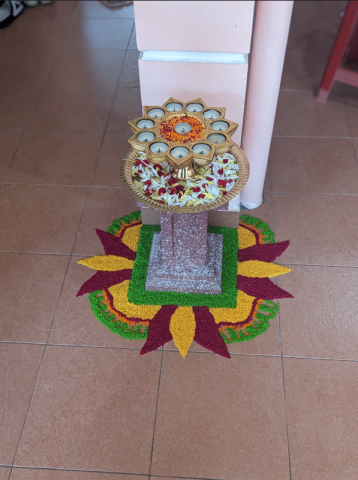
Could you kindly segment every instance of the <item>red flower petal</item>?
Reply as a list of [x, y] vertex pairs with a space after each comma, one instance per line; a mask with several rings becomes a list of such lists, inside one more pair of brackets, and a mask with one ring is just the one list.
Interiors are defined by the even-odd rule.
[[251, 260], [256, 260], [268, 262], [272, 262], [278, 257], [286, 250], [290, 243], [287, 239], [287, 241], [279, 242], [280, 243], [261, 245], [255, 245], [238, 251], [238, 260], [239, 262]]
[[126, 280], [131, 280], [132, 269], [126, 269], [125, 270], [115, 271], [98, 271], [88, 280], [82, 285], [76, 296], [80, 296], [97, 290], [101, 290], [105, 288], [109, 288], [114, 285], [121, 283]]
[[158, 194], [160, 195], [164, 195], [166, 193], [166, 189], [165, 188], [161, 188], [158, 190]]
[[172, 186], [176, 184], [177, 182], [178, 184], [178, 180], [173, 178], [172, 176], [168, 181], [168, 184]]
[[209, 307], [192, 307], [195, 315], [196, 327], [194, 340], [203, 347], [226, 358], [231, 358], [226, 345], [223, 339], [219, 333], [217, 324], [215, 322], [214, 318], [209, 309]]
[[220, 180], [219, 178], [218, 182], [218, 186], [225, 187], [226, 187], [227, 181], [225, 180]]
[[123, 243], [120, 238], [113, 235], [107, 232], [96, 229], [96, 232], [102, 244], [104, 251], [106, 255], [114, 255], [124, 257], [130, 260], [135, 260], [136, 252], [132, 251], [128, 246]]
[[157, 349], [166, 343], [172, 340], [172, 336], [169, 330], [170, 321], [171, 317], [175, 311], [179, 307], [176, 305], [165, 305], [160, 309], [150, 322], [148, 332], [148, 336], [146, 342], [142, 348], [140, 354], [142, 355], [149, 352], [153, 351]]
[[259, 278], [247, 277], [239, 275], [237, 277], [237, 288], [247, 294], [253, 297], [270, 300], [274, 299], [287, 298], [294, 298], [291, 294], [285, 291], [273, 283], [267, 278]]

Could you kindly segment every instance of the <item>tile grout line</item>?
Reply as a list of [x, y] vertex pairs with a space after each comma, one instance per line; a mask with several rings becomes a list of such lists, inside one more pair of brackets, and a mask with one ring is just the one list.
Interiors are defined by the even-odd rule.
[[[288, 427], [287, 408], [286, 397], [285, 378], [284, 374], [283, 353], [283, 348], [281, 324], [280, 307], [280, 303], [278, 298], [277, 302], [279, 306], [278, 313], [277, 312], [279, 328], [280, 347], [280, 351], [282, 374], [283, 395], [284, 403], [284, 409], [286, 428], [286, 436], [288, 459], [288, 464], [290, 480], [292, 480], [291, 462], [290, 453], [289, 436]], [[274, 218], [273, 199], [271, 194], [271, 213], [272, 217], [273, 233], [274, 231]], [[275, 284], [277, 285], [278, 281], [276, 276], [275, 278]], [[270, 187], [271, 185], [271, 168], [270, 170]]]
[[[101, 474], [120, 475], [126, 475], [142, 477], [147, 477], [147, 474], [134, 473], [126, 472], [119, 472], [100, 470], [73, 469], [68, 468], [58, 468], [31, 466], [24, 466], [16, 465], [12, 467], [19, 470], [23, 469], [36, 470], [50, 471], [71, 472], [97, 473]], [[1, 464], [0, 467], [2, 466]]]
[[155, 435], [156, 423], [157, 419], [158, 407], [160, 390], [160, 386], [162, 371], [163, 360], [164, 354], [164, 349], [162, 346], [162, 352], [160, 368], [159, 374], [158, 385], [157, 397], [155, 413], [153, 429], [153, 435], [152, 442], [150, 459], [149, 470], [149, 477], [148, 475], [149, 480], [151, 479], [152, 462], [153, 458], [154, 447]]
[[18, 144], [13, 155], [9, 164], [0, 182], [0, 190], [3, 186], [7, 175], [13, 163], [18, 150], [22, 142], [26, 132], [24, 129]]
[[[287, 406], [286, 397], [285, 377], [284, 374], [283, 350], [282, 333], [281, 327], [280, 308], [278, 311], [279, 335], [280, 337], [280, 348], [281, 356], [280, 354], [281, 360], [283, 393], [284, 405], [285, 420], [286, 428], [286, 439], [287, 443], [288, 461], [289, 472], [290, 480], [292, 480], [291, 462], [290, 453], [289, 435], [288, 426]], [[275, 283], [277, 286], [277, 276], [275, 279]], [[279, 300], [277, 300], [278, 305], [280, 306]]]
[[[1, 340], [0, 345], [10, 344], [27, 345], [33, 345], [57, 347], [76, 348], [85, 348], [123, 350], [131, 350], [140, 351], [142, 348], [130, 347], [95, 345], [66, 344], [54, 343], [28, 342], [20, 342]], [[339, 361], [357, 363], [358, 359], [350, 358], [311, 357], [307, 356], [293, 355], [267, 354], [263, 353], [251, 353], [229, 352], [233, 356], [250, 356], [276, 358], [285, 358], [303, 360]], [[214, 353], [207, 351], [190, 351], [187, 355], [198, 354], [215, 355]], [[165, 352], [178, 354], [178, 351], [173, 349], [163, 349], [163, 353]]]
[[[39, 470], [52, 471], [77, 472], [94, 473], [116, 475], [126, 475], [133, 476], [144, 477], [148, 478], [148, 474], [133, 473], [127, 472], [118, 472], [99, 470], [70, 469], [62, 468], [41, 467], [27, 466], [17, 466], [17, 465], [12, 468], [19, 469]], [[152, 476], [152, 478], [168, 478], [188, 480], [226, 480], [221, 478], [203, 477], [188, 477], [167, 475], [163, 475], [157, 474], [159, 475]], [[0, 465], [0, 467], [9, 467], [9, 465]]]

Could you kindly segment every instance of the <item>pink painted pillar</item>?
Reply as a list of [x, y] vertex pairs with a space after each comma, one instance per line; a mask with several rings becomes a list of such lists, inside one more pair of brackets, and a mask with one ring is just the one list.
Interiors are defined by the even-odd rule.
[[252, 50], [243, 131], [242, 147], [250, 161], [250, 176], [247, 184], [241, 193], [241, 201], [244, 206], [251, 209], [259, 206], [263, 199], [262, 195], [272, 135], [280, 86], [285, 53], [293, 5], [293, 1], [264, 1], [256, 1], [256, 12], [254, 28]]

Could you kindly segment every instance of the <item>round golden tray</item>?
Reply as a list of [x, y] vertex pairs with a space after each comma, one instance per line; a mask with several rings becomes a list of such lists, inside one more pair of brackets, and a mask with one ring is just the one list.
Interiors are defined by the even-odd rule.
[[120, 170], [122, 180], [130, 193], [140, 202], [147, 206], [158, 210], [175, 213], [196, 213], [211, 210], [219, 207], [227, 203], [238, 195], [248, 181], [250, 169], [248, 160], [243, 150], [237, 145], [235, 144], [228, 153], [232, 154], [235, 158], [239, 166], [239, 176], [233, 188], [224, 196], [211, 202], [196, 206], [185, 207], [175, 206], [169, 206], [165, 204], [162, 204], [139, 192], [133, 181], [132, 174], [132, 169], [133, 163], [138, 159], [138, 151], [131, 148], [123, 160], [122, 159]]

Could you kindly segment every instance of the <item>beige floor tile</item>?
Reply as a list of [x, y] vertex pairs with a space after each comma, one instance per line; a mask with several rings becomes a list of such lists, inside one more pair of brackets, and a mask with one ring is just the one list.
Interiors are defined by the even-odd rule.
[[314, 52], [298, 52], [286, 53], [281, 82], [280, 90], [307, 90], [316, 94], [322, 76], [328, 59], [330, 51], [328, 49], [323, 54], [318, 55]]
[[272, 194], [275, 231], [275, 241], [291, 240], [290, 246], [280, 258], [280, 263], [294, 263], [314, 265], [358, 266], [358, 233], [355, 227], [358, 221], [358, 196], [305, 195]]
[[21, 86], [8, 86], [0, 90], [0, 127], [4, 128], [25, 129], [28, 125], [41, 94], [41, 89], [37, 86], [31, 86], [25, 89]]
[[45, 346], [24, 344], [0, 344], [0, 379], [1, 383], [0, 396], [0, 463], [7, 465], [12, 464], [27, 411], [36, 380], [42, 356]]
[[107, 133], [102, 146], [92, 185], [97, 186], [124, 187], [124, 185], [121, 179], [120, 170], [121, 161], [128, 152], [131, 146], [128, 142], [129, 136], [125, 133]]
[[195, 354], [190, 352], [184, 361], [177, 352], [164, 352], [156, 426], [151, 475], [236, 479], [239, 473], [244, 480], [258, 479], [263, 480], [267, 479], [288, 480], [289, 476], [283, 391], [281, 359], [272, 357], [234, 356], [230, 361], [215, 355]]
[[116, 88], [124, 60], [126, 51], [114, 49], [81, 49], [79, 50], [64, 50], [61, 54], [51, 75], [46, 92], [49, 93], [55, 93], [64, 90], [76, 92], [86, 91], [90, 97], [92, 90], [107, 90]]
[[69, 49], [80, 48], [115, 49], [126, 49], [131, 35], [133, 24], [133, 19], [124, 19], [112, 18], [108, 19], [98, 18], [89, 18], [77, 17], [71, 25], [65, 44], [65, 48]]
[[93, 187], [90, 192], [80, 226], [74, 250], [74, 254], [83, 255], [90, 255], [103, 254], [103, 248], [94, 229], [106, 230], [110, 227], [111, 223], [121, 217], [139, 209], [135, 204], [134, 198], [123, 188], [116, 189], [106, 188], [97, 188]]
[[70, 24], [70, 20], [72, 15], [69, 11], [69, 6], [66, 13], [61, 4], [66, 2], [54, 2], [55, 4], [46, 6], [46, 10], [42, 8], [27, 8], [22, 14], [5, 32], [1, 43], [4, 48], [24, 47], [29, 48], [43, 48], [44, 46], [58, 49], [62, 44]]
[[338, 28], [341, 23], [343, 17], [342, 14], [345, 10], [347, 1], [335, 0], [336, 1], [328, 0], [322, 0], [320, 3], [323, 19], [327, 27], [336, 27]]
[[66, 90], [58, 91], [55, 93], [44, 93], [39, 102], [32, 118], [30, 129], [45, 130], [87, 131], [103, 132], [106, 126], [109, 116], [114, 95], [114, 89], [97, 89], [90, 92], [85, 91], [75, 92]]
[[[0, 467], [0, 480], [8, 480], [10, 474], [11, 468], [7, 467]], [[0, 38], [1, 40], [1, 36]]]
[[312, 92], [306, 91], [281, 91], [279, 97], [274, 128], [273, 136], [289, 136], [328, 137], [350, 137], [348, 126], [343, 106], [340, 99], [331, 94], [329, 101], [325, 104], [316, 101]]
[[358, 390], [357, 386], [358, 362], [352, 362], [297, 359], [284, 359], [285, 381], [289, 438], [290, 446], [292, 480], [338, 480], [356, 480], [358, 468], [358, 458], [355, 452], [358, 439], [357, 423], [352, 420], [358, 407]]
[[347, 117], [350, 133], [352, 137], [357, 138], [358, 136], [358, 117], [357, 113], [358, 109], [358, 96], [357, 89], [352, 89], [346, 88], [343, 97], [343, 103]]
[[287, 52], [295, 52], [299, 51], [308, 52], [314, 52], [319, 55], [326, 46], [327, 37], [325, 26], [323, 19], [319, 3], [320, 2], [308, 1], [306, 2], [296, 2], [294, 4], [287, 45]]
[[358, 165], [351, 139], [321, 138], [273, 138], [271, 145], [270, 156], [272, 192], [354, 194], [358, 194]]
[[355, 339], [357, 335], [357, 330], [356, 320], [358, 316], [358, 306], [356, 302], [358, 278], [358, 269], [354, 268], [294, 266], [293, 271], [287, 275], [278, 278], [279, 286], [293, 294], [295, 298], [288, 301], [280, 301], [281, 309], [281, 324], [283, 355], [298, 356], [328, 358], [358, 359], [358, 353]]
[[12, 160], [20, 142], [23, 135], [23, 131], [9, 130], [0, 130], [0, 182], [2, 181]]
[[0, 297], [2, 305], [2, 321], [0, 325], [0, 341], [28, 342], [46, 342], [67, 269], [69, 257], [61, 255], [47, 255], [0, 253], [0, 283], [2, 287], [0, 291]]
[[55, 184], [66, 185], [89, 185], [92, 177], [103, 134], [94, 132], [85, 132], [45, 131], [37, 130], [26, 132], [6, 178], [7, 183]]
[[81, 1], [81, 6], [78, 12], [78, 16], [89, 18], [111, 18], [109, 19], [118, 18], [130, 18], [134, 19], [134, 11], [133, 4], [130, 4], [121, 6], [119, 5], [114, 8], [109, 8], [102, 3], [103, 2], [88, 0], [90, 1]]
[[135, 119], [143, 114], [141, 101], [140, 90], [136, 88], [118, 88], [113, 105], [107, 129], [107, 132], [122, 132], [127, 134], [128, 138], [133, 134], [128, 125], [128, 120]]
[[70, 266], [63, 289], [49, 340], [50, 344], [88, 345], [99, 346], [132, 348], [141, 349], [144, 344], [144, 340], [127, 340], [109, 330], [96, 319], [91, 309], [87, 294], [80, 297], [75, 297], [78, 291], [84, 282], [90, 278], [95, 272], [84, 266], [76, 263], [82, 257], [76, 256], [71, 259]]
[[2, 227], [0, 231], [0, 251], [56, 253], [71, 253], [72, 248], [88, 190], [84, 188], [20, 185], [4, 185], [1, 190], [0, 199], [0, 223]]
[[354, 139], [353, 142], [356, 158], [357, 164], [358, 166], [358, 139]]
[[10, 480], [141, 480], [149, 480], [149, 477], [145, 476], [118, 474], [114, 474], [90, 472], [69, 471], [53, 470], [25, 469], [27, 468], [14, 468]]
[[138, 64], [139, 52], [136, 50], [128, 50], [126, 56], [120, 78], [119, 83], [119, 87], [132, 88], [140, 88], [139, 75], [139, 69]]
[[20, 87], [25, 90], [31, 87], [43, 89], [57, 58], [58, 54], [57, 50], [52, 48], [46, 48], [46, 43], [40, 48], [12, 47], [2, 48], [0, 54], [1, 70], [7, 74], [0, 76], [0, 89], [8, 87]]
[[15, 460], [15, 465], [24, 465], [112, 472], [129, 472], [145, 474], [149, 473], [149, 469], [158, 386], [161, 352], [155, 352], [145, 357], [140, 356], [137, 350], [110, 349], [73, 347], [58, 347], [48, 346], [46, 352], [32, 403]]

